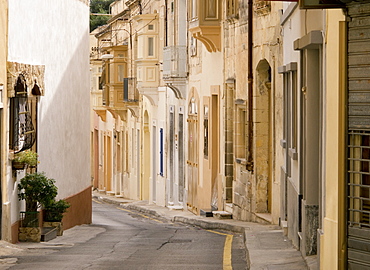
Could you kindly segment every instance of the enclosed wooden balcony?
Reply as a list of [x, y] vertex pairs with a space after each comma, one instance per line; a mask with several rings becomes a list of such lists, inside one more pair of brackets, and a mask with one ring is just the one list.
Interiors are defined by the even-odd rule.
[[192, 33], [193, 37], [201, 41], [209, 52], [214, 52], [221, 51], [221, 27], [222, 5], [221, 7], [222, 1], [220, 0], [190, 0], [189, 5], [190, 11], [189, 9], [190, 18], [189, 31]]
[[114, 46], [106, 48], [105, 54], [101, 55], [104, 60], [102, 78], [103, 76], [103, 104], [109, 111], [122, 117], [128, 109], [139, 106], [139, 96], [134, 78], [128, 78], [127, 74], [128, 72], [128, 62], [129, 62], [127, 50], [127, 45], [123, 45], [119, 46]]
[[166, 83], [169, 88], [174, 92], [177, 98], [186, 98], [186, 89], [187, 67], [187, 50], [186, 46], [169, 46], [163, 48], [163, 79]]
[[159, 46], [159, 16], [158, 12], [153, 14], [142, 14], [134, 17], [133, 19], [138, 30], [137, 35], [137, 54], [135, 64], [136, 62], [136, 71], [137, 87], [141, 95], [142, 94], [149, 98], [153, 104], [155, 104], [158, 96], [158, 90], [160, 78], [159, 77], [159, 57], [160, 53]]

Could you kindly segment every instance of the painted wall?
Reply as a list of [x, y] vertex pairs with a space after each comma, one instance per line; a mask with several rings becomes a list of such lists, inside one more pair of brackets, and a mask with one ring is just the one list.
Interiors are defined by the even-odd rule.
[[[64, 198], [76, 196], [87, 189], [90, 185], [90, 131], [89, 62], [89, 9], [87, 1], [77, 0], [69, 0], [54, 2], [43, 0], [29, 1], [25, 0], [17, 1], [10, 0], [9, 5], [9, 60], [20, 63], [45, 65], [45, 95], [40, 98], [38, 114], [38, 150], [40, 163], [37, 170], [46, 172], [47, 176], [55, 179], [58, 187], [58, 198]], [[86, 212], [91, 213], [91, 203], [83, 206]], [[12, 217], [14, 221], [18, 217]]]
[[[286, 204], [287, 218], [288, 236], [292, 241], [293, 245], [298, 248], [299, 247], [298, 224], [298, 196], [300, 192], [299, 179], [299, 160], [291, 160], [291, 174], [289, 178], [288, 171], [286, 163], [281, 167], [284, 172], [284, 177], [282, 177], [281, 182], [286, 176]], [[294, 41], [304, 35], [301, 30], [301, 16], [305, 17], [303, 11], [299, 10], [297, 3], [284, 3], [283, 17], [287, 17], [287, 20], [282, 23], [284, 40], [283, 41], [283, 65], [286, 65], [292, 62], [296, 62], [300, 67], [300, 52], [293, 50], [293, 45]], [[290, 156], [286, 157], [287, 153], [283, 147], [280, 147], [279, 152], [285, 152], [283, 159], [290, 159]], [[297, 75], [299, 82], [300, 80], [299, 71]], [[298, 110], [300, 110], [300, 105], [298, 101]], [[299, 154], [302, 149], [298, 149]], [[289, 10], [293, 10], [292, 14]], [[282, 216], [282, 220], [286, 219]]]
[[[212, 185], [210, 160], [205, 158], [204, 153], [204, 130], [203, 126], [204, 120], [204, 106], [210, 103], [212, 92], [212, 87], [215, 86], [219, 87], [220, 91], [219, 100], [219, 119], [216, 120], [219, 124], [220, 135], [223, 136], [221, 129], [223, 113], [222, 109], [223, 105], [222, 95], [223, 91], [223, 54], [219, 52], [208, 52], [205, 46], [198, 40], [197, 43], [197, 55], [190, 59], [188, 92], [191, 88], [195, 88], [199, 97], [198, 104], [198, 158], [198, 184], [197, 197], [196, 195], [198, 214], [199, 214], [200, 209], [211, 209], [212, 193]], [[211, 106], [209, 106], [209, 124], [213, 121], [211, 114]], [[219, 160], [223, 160], [224, 155], [220, 152], [219, 155]], [[209, 125], [209, 143], [211, 136], [211, 125]], [[219, 163], [218, 165], [221, 172], [223, 171], [223, 166]], [[217, 189], [222, 190], [222, 186], [220, 182]], [[219, 210], [223, 210], [220, 204], [219, 206]], [[210, 147], [208, 153], [212, 153]], [[216, 181], [222, 181], [219, 177]], [[219, 142], [223, 141], [221, 136]], [[224, 148], [220, 147], [220, 151]], [[220, 193], [217, 197], [221, 197]], [[187, 100], [188, 104], [191, 101]]]
[[320, 269], [338, 269], [338, 252], [336, 252], [338, 248], [338, 215], [339, 211], [338, 206], [338, 197], [339, 191], [338, 187], [340, 175], [339, 163], [341, 164], [342, 154], [339, 150], [341, 129], [340, 130], [341, 121], [345, 120], [339, 118], [339, 113], [341, 109], [340, 99], [340, 81], [339, 72], [332, 71], [339, 71], [339, 57], [340, 53], [339, 48], [340, 41], [339, 32], [339, 22], [345, 20], [342, 10], [327, 10], [326, 17], [327, 30], [324, 43], [326, 48], [325, 51], [326, 56], [325, 59], [326, 64], [325, 71], [326, 76], [325, 107], [325, 123], [324, 127], [326, 135], [325, 138], [325, 167], [324, 171], [325, 175], [324, 192], [323, 202], [325, 206], [325, 211], [323, 223], [323, 227], [320, 239]]

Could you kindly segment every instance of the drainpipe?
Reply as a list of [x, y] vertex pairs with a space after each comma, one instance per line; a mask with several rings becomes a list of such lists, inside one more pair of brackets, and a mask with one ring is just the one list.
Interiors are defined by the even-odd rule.
[[248, 0], [248, 147], [247, 160], [246, 169], [253, 172], [253, 0]]
[[167, 47], [168, 45], [168, 2], [169, 1], [165, 0], [165, 7], [164, 22], [165, 20], [164, 24], [165, 26], [164, 33], [164, 46]]

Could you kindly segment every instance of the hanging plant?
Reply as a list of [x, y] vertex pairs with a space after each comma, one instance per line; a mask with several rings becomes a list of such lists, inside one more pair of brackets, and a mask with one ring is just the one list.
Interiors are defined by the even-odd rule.
[[35, 151], [29, 150], [24, 150], [26, 151], [19, 152], [15, 154], [13, 162], [13, 167], [17, 168], [17, 166], [21, 167], [22, 166], [17, 164], [23, 164], [23, 168], [24, 168], [26, 164], [29, 167], [36, 167], [39, 162], [38, 159], [38, 155]]

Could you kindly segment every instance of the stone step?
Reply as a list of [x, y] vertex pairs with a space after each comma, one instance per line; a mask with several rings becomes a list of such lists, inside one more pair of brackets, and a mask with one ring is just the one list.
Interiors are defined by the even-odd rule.
[[171, 205], [173, 206], [169, 206], [167, 207], [171, 210], [183, 210], [183, 206], [181, 205]]
[[41, 230], [41, 240], [42, 242], [46, 242], [51, 240], [57, 237], [57, 228], [53, 227], [43, 227]]
[[226, 211], [213, 211], [212, 214], [213, 212], [213, 216], [219, 219], [232, 219], [232, 214]]
[[213, 217], [212, 209], [200, 209], [200, 215], [202, 216], [209, 217]]

